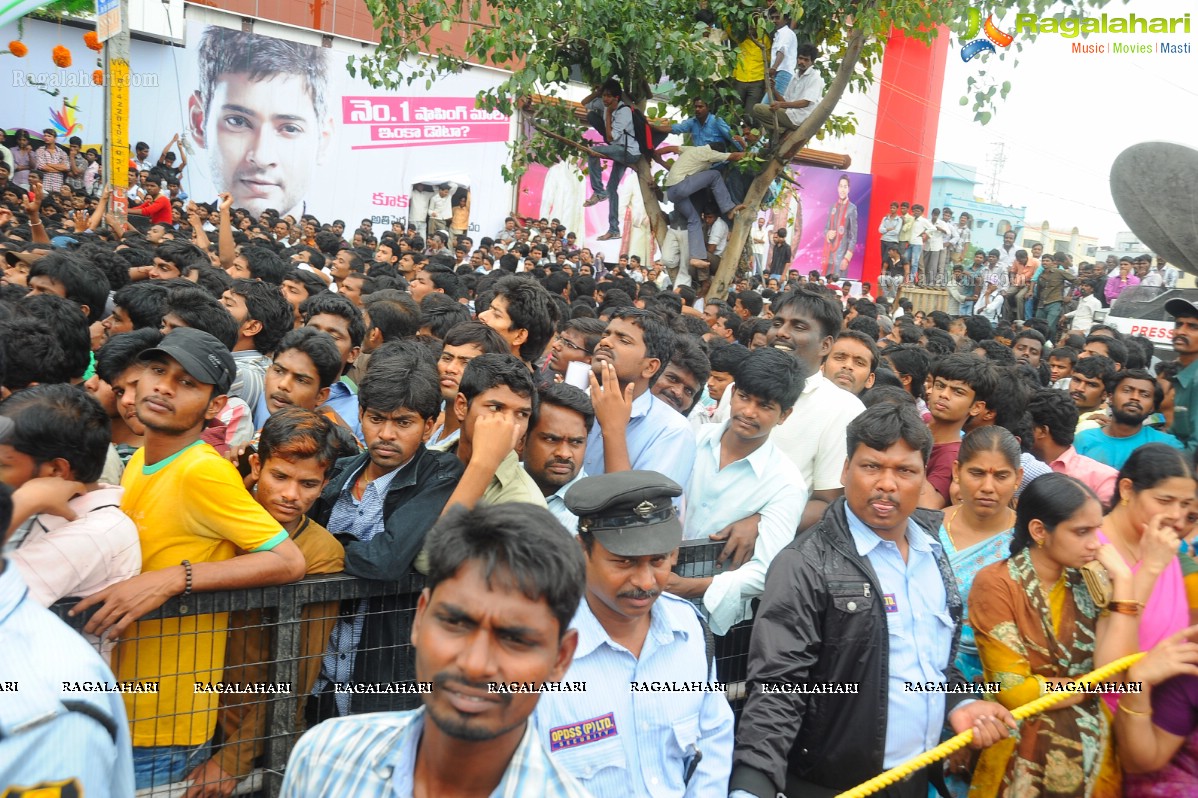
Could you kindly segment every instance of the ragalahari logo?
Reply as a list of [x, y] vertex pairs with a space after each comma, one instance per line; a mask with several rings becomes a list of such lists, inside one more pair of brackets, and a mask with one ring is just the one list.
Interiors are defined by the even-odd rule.
[[[961, 55], [963, 61], [967, 62], [984, 53], [996, 53], [996, 47], [1007, 48], [1014, 40], [1014, 36], [999, 29], [993, 19], [992, 15], [988, 15], [983, 26], [981, 23], [980, 10], [972, 8], [968, 12], [967, 28], [962, 39], [967, 42], [962, 46]], [[978, 37], [979, 30], [984, 33], [984, 37]]]

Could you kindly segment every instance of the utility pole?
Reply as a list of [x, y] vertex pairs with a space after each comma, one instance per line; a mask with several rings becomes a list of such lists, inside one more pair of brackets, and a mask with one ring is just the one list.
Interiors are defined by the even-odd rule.
[[129, 60], [130, 44], [128, 0], [96, 0], [97, 36], [104, 45], [105, 107], [105, 132], [103, 162], [104, 185], [111, 187], [109, 210], [123, 228], [128, 210], [126, 191], [128, 187], [129, 137], [128, 133], [130, 72]]

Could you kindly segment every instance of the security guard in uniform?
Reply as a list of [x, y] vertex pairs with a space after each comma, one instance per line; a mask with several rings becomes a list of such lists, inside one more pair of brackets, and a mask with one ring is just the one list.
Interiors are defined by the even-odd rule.
[[733, 714], [721, 686], [715, 684], [715, 671], [698, 611], [692, 603], [662, 592], [671, 572], [671, 554], [682, 541], [683, 529], [671, 502], [683, 489], [669, 478], [652, 471], [626, 471], [583, 478], [566, 493], [565, 503], [578, 518], [578, 537], [585, 554], [587, 582], [584, 599], [571, 625], [580, 635], [574, 660], [561, 687], [580, 686], [582, 691], [543, 692], [535, 713], [538, 733], [552, 756], [596, 796], [632, 796], [636, 798], [706, 797], [726, 794], [733, 746]]
[[[134, 792], [131, 745], [123, 700], [115, 688], [115, 677], [98, 653], [77, 633], [28, 596], [28, 588], [16, 567], [0, 558], [0, 788], [2, 798], [110, 798], [129, 798]], [[7, 537], [13, 506], [9, 489], [0, 483], [0, 539]], [[11, 421], [0, 416], [0, 446], [11, 432]]]

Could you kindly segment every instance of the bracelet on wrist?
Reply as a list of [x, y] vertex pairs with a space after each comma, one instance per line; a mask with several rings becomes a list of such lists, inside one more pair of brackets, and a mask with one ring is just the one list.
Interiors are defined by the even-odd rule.
[[181, 595], [185, 597], [192, 593], [193, 580], [192, 565], [189, 560], [184, 559], [181, 564], [185, 570], [185, 589]]
[[1134, 616], [1139, 616], [1144, 606], [1142, 602], [1131, 600], [1112, 600], [1107, 604], [1107, 609], [1112, 612]]
[[1152, 717], [1152, 712], [1151, 707], [1146, 711], [1140, 711], [1132, 709], [1126, 705], [1126, 701], [1120, 701], [1118, 705], [1118, 709], [1133, 717]]

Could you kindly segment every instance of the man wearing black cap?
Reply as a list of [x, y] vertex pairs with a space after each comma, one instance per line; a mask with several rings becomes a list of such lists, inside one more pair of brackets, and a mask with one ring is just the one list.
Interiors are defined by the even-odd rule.
[[227, 615], [222, 613], [137, 622], [174, 596], [187, 596], [194, 591], [229, 590], [286, 583], [303, 577], [306, 568], [303, 554], [276, 520], [248, 494], [235, 467], [200, 439], [205, 422], [219, 414], [237, 369], [228, 349], [208, 333], [192, 328], [176, 329], [139, 357], [146, 365], [136, 387], [136, 413], [145, 430], [145, 446], [132, 456], [124, 473], [121, 509], [138, 525], [144, 573], [98, 592], [79, 603], [72, 614], [97, 606], [84, 631], [122, 638], [114, 659], [120, 681], [159, 681], [159, 692], [126, 695], [133, 740], [137, 789], [174, 783], [184, 777], [214, 734], [218, 693], [195, 692], [194, 683], [220, 681], [224, 657]]
[[683, 488], [655, 471], [626, 471], [583, 478], [565, 494], [566, 505], [578, 518], [578, 538], [586, 557], [586, 597], [570, 625], [578, 633], [578, 647], [563, 683], [585, 682], [584, 692], [546, 692], [535, 713], [538, 732], [552, 759], [573, 774], [595, 796], [631, 795], [640, 798], [679, 796], [702, 798], [725, 794], [730, 767], [733, 736], [733, 716], [708, 655], [704, 628], [692, 603], [663, 592], [671, 573], [671, 553], [680, 545], [684, 531], [671, 503]]
[[1198, 305], [1183, 299], [1170, 299], [1165, 306], [1166, 311], [1174, 317], [1174, 332], [1172, 343], [1178, 362], [1182, 367], [1174, 379], [1176, 390], [1174, 398], [1174, 420], [1170, 432], [1182, 442], [1188, 451], [1193, 452], [1198, 442], [1198, 364], [1198, 319]]

